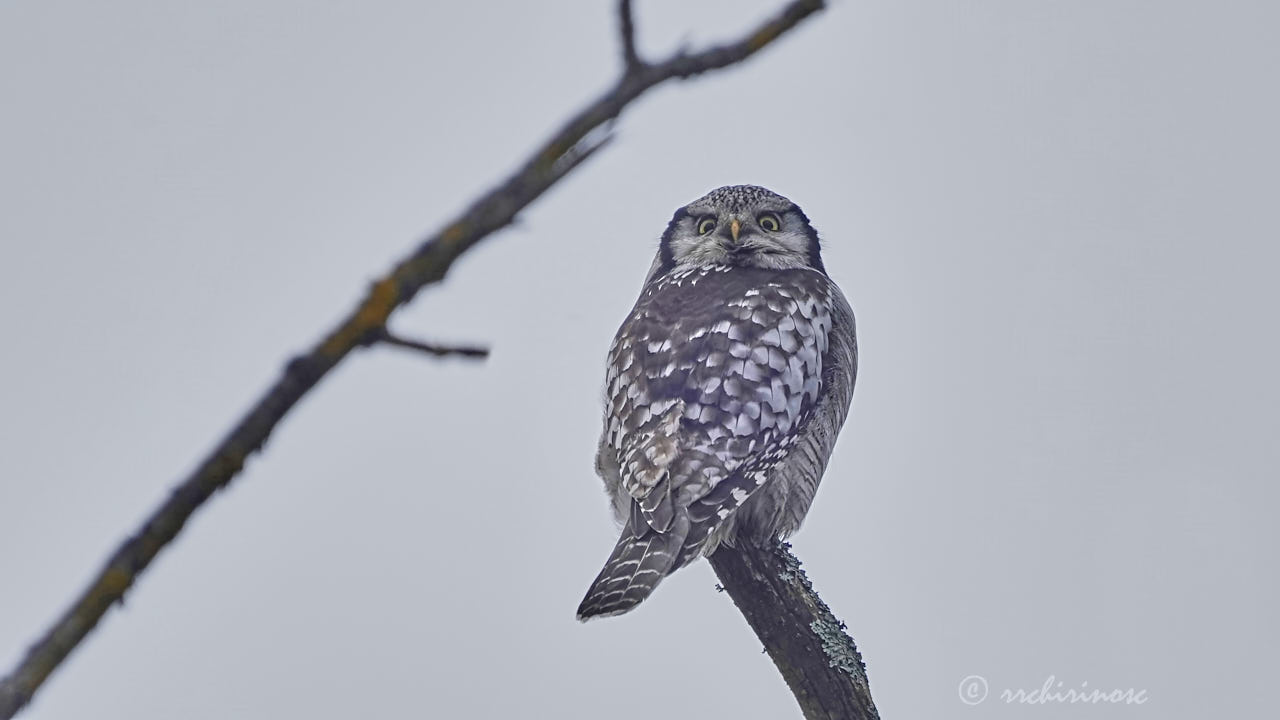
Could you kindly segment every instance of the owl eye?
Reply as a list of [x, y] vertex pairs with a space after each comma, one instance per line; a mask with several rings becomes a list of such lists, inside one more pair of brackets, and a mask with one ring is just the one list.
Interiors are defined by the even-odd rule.
[[715, 229], [717, 223], [715, 218], [709, 217], [705, 217], [698, 222], [697, 227], [697, 231], [699, 235], [706, 235]]
[[756, 219], [761, 228], [769, 232], [776, 232], [780, 230], [781, 224], [780, 218], [777, 214], [769, 212], [761, 215]]

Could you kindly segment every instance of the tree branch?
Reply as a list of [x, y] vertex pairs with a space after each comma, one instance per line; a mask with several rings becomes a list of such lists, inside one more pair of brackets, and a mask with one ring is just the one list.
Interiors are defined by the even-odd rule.
[[643, 64], [638, 55], [636, 48], [634, 18], [631, 0], [620, 0], [618, 8], [620, 37], [623, 56], [625, 74], [630, 74], [639, 70]]
[[371, 286], [363, 300], [309, 351], [290, 361], [281, 376], [131, 536], [115, 550], [106, 563], [53, 626], [31, 646], [17, 667], [0, 681], [0, 720], [8, 720], [25, 706], [49, 676], [90, 633], [113, 604], [119, 602], [156, 555], [178, 535], [191, 515], [219, 490], [227, 486], [295, 404], [352, 351], [384, 329], [392, 312], [410, 301], [423, 287], [440, 282], [456, 259], [486, 237], [511, 223], [517, 214], [608, 142], [607, 126], [632, 101], [656, 85], [672, 79], [684, 79], [742, 62], [824, 6], [823, 0], [793, 0], [778, 14], [738, 41], [693, 54], [680, 53], [664, 62], [631, 66], [606, 93], [574, 115], [512, 174], [422, 243]]
[[383, 328], [372, 336], [372, 341], [384, 344], [418, 351], [438, 357], [453, 356], [458, 356], [470, 358], [486, 358], [490, 352], [488, 348], [473, 346], [446, 346], [423, 342], [400, 337]]
[[773, 547], [760, 547], [741, 542], [737, 548], [722, 546], [708, 558], [722, 584], [764, 646], [798, 701], [806, 720], [878, 720], [879, 716], [871, 697], [865, 667], [853, 641], [845, 631], [845, 627], [816, 593], [789, 545], [781, 543]]

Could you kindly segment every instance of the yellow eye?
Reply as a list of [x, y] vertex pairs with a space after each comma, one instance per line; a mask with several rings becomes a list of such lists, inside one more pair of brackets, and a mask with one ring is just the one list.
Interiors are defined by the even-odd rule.
[[777, 232], [781, 227], [781, 222], [779, 217], [774, 213], [765, 213], [758, 217], [757, 221], [760, 227], [766, 231], [771, 232]]
[[707, 235], [713, 230], [714, 230], [717, 224], [716, 219], [711, 217], [705, 217], [698, 222], [697, 227], [697, 231], [699, 235]]

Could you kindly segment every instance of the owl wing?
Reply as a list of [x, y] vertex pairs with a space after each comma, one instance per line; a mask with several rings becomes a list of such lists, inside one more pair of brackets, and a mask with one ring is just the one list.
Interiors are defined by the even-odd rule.
[[770, 476], [765, 489], [774, 499], [769, 502], [754, 502], [748, 518], [739, 512], [735, 517], [739, 537], [744, 530], [759, 541], [787, 537], [796, 531], [804, 520], [832, 453], [839, 432], [849, 411], [857, 372], [858, 356], [854, 315], [842, 293], [832, 285], [832, 321], [828, 337], [828, 349], [824, 356], [820, 397], [811, 414], [805, 421], [798, 440], [782, 463]]
[[621, 485], [632, 499], [631, 532], [666, 531], [679, 513], [687, 513], [690, 524], [679, 566], [696, 555], [712, 529], [719, 525], [767, 479], [771, 470], [785, 458], [818, 401], [823, 384], [823, 363], [832, 322], [831, 282], [821, 273], [807, 270], [766, 271], [720, 270], [713, 267], [678, 273], [657, 280], [647, 288], [611, 346], [607, 379], [606, 448], [615, 454]]

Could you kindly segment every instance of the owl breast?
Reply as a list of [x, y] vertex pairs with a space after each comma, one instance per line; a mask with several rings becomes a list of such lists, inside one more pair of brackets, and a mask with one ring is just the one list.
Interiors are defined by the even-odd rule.
[[[822, 394], [824, 365], [832, 322], [830, 281], [820, 272], [801, 269], [776, 271], [724, 266], [708, 266], [669, 274], [647, 286], [610, 348], [606, 385], [606, 423], [601, 453], [610, 453], [620, 475], [615, 500], [621, 509], [633, 499], [645, 522], [662, 531], [674, 512], [687, 511], [693, 524], [682, 563], [697, 556], [711, 533], [768, 480], [799, 439]], [[785, 488], [762, 495], [775, 504], [787, 503]], [[781, 508], [753, 514], [763, 517], [781, 516]]]

